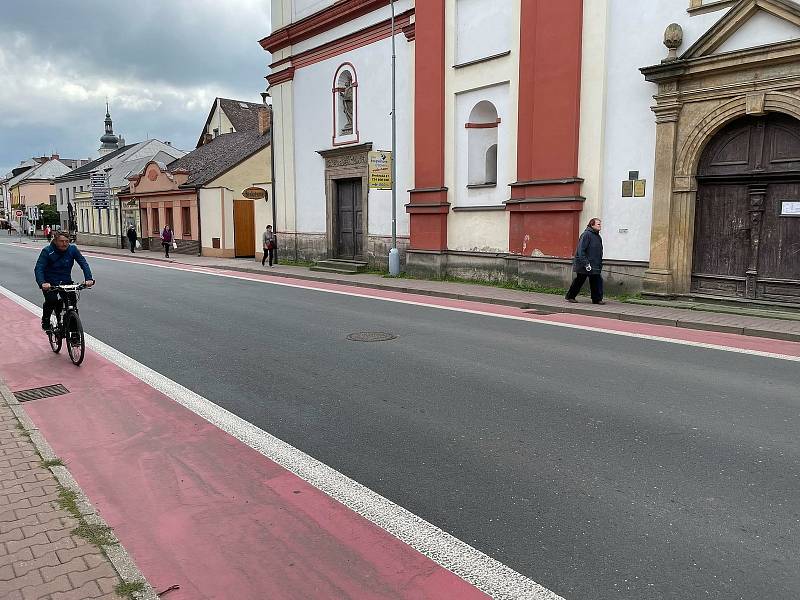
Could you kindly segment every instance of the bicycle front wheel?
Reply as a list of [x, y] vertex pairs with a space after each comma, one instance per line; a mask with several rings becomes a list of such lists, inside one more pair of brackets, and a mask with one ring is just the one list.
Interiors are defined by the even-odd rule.
[[55, 353], [59, 353], [62, 347], [62, 339], [60, 326], [54, 314], [51, 318], [51, 322], [50, 329], [47, 333], [51, 348]]
[[65, 317], [64, 326], [64, 331], [69, 357], [74, 365], [78, 366], [83, 362], [85, 351], [85, 346], [84, 333], [81, 321], [77, 313], [71, 310]]

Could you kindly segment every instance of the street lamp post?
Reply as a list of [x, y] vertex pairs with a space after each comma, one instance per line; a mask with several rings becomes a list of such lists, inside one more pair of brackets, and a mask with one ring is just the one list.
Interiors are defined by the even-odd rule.
[[396, 114], [396, 54], [395, 31], [395, 13], [394, 0], [390, 0], [391, 12], [391, 42], [392, 48], [391, 71], [392, 85], [391, 83], [392, 106], [391, 114], [392, 120], [392, 189], [392, 246], [389, 253], [389, 272], [390, 276], [398, 276], [400, 272], [400, 260], [397, 245], [397, 173], [396, 165], [397, 151], [396, 127], [397, 125]]

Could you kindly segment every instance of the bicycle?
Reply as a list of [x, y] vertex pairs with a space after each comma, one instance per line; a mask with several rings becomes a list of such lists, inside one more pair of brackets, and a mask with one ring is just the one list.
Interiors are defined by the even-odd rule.
[[79, 366], [83, 362], [85, 350], [84, 330], [78, 312], [77, 306], [81, 290], [88, 288], [84, 283], [79, 284], [67, 284], [51, 286], [50, 289], [59, 293], [59, 306], [52, 312], [50, 326], [47, 334], [51, 348], [55, 353], [59, 353], [62, 347], [62, 343], [65, 339], [70, 359], [74, 365]]

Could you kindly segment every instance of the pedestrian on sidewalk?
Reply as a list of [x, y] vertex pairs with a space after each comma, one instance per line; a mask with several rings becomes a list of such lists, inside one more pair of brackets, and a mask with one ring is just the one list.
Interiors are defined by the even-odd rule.
[[165, 251], [165, 258], [169, 258], [169, 252], [174, 240], [173, 232], [169, 225], [165, 225], [165, 226], [161, 233], [161, 242], [164, 247]]
[[270, 267], [272, 267], [273, 263], [277, 264], [276, 256], [275, 255], [277, 248], [277, 237], [272, 229], [272, 225], [267, 225], [265, 230], [262, 235], [263, 254], [262, 263], [263, 267], [268, 257]]
[[128, 228], [126, 235], [128, 239], [131, 253], [135, 253], [135, 249], [138, 238], [138, 236], [134, 226], [130, 225]]
[[52, 231], [50, 226], [49, 224], [45, 226], [44, 231], [45, 237], [49, 243], [52, 239]]
[[588, 277], [592, 299], [593, 304], [605, 304], [603, 297], [603, 281], [602, 277], [603, 255], [603, 247], [601, 235], [602, 221], [598, 218], [591, 218], [585, 230], [581, 235], [578, 243], [573, 263], [573, 270], [576, 275], [565, 297], [567, 301], [573, 303], [577, 302], [576, 298]]

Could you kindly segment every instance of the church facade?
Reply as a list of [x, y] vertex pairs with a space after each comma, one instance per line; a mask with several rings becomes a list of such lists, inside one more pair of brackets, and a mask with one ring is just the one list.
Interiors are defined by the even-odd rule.
[[[496, 0], [489, 5], [479, 0], [397, 1], [398, 191], [406, 271], [563, 286], [569, 279], [575, 242], [591, 217], [602, 217], [609, 293], [702, 294], [763, 301], [800, 302], [800, 134], [798, 126], [800, 7], [794, 0], [666, 0], [644, 3], [634, 0]], [[388, 0], [301, 1], [273, 0], [273, 33], [261, 42], [272, 55], [269, 83], [275, 109], [278, 228], [304, 258], [334, 257], [353, 250], [340, 244], [341, 233], [361, 239], [360, 256], [379, 264], [385, 260], [385, 238], [389, 225], [387, 192], [364, 189], [368, 149], [387, 150], [390, 132]]]

